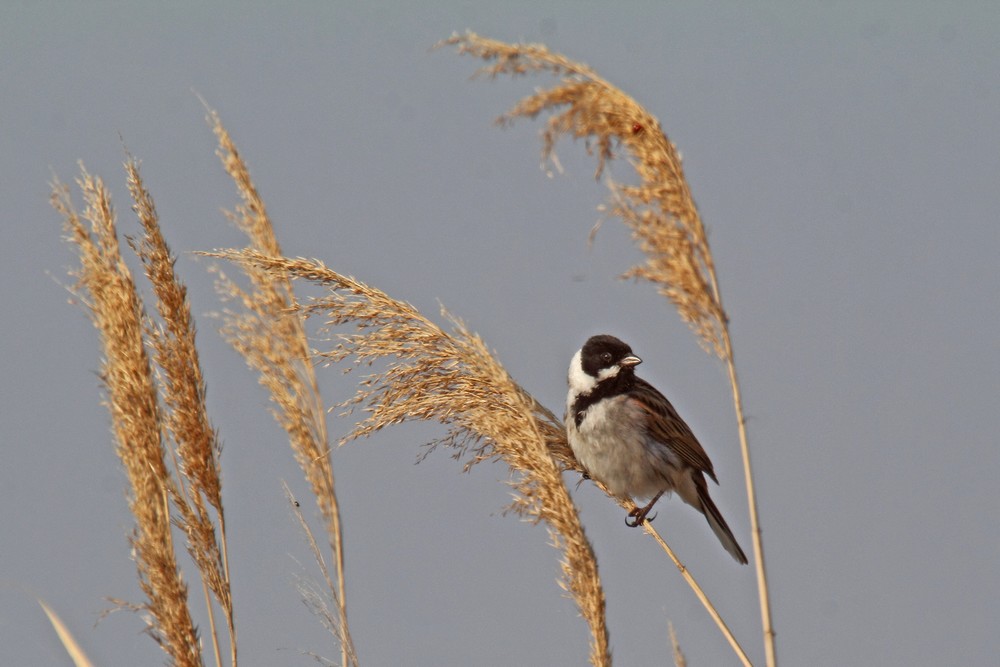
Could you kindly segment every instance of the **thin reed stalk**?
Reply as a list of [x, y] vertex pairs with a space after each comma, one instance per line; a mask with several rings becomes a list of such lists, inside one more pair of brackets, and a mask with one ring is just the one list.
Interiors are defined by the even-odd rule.
[[756, 564], [759, 598], [763, 628], [766, 664], [772, 666], [777, 664], [775, 633], [771, 619], [769, 595], [766, 576], [765, 559], [755, 492], [741, 391], [738, 381], [733, 353], [728, 327], [725, 328], [723, 340], [737, 421], [743, 460], [755, 559]]
[[[331, 586], [329, 593], [335, 601], [337, 612], [334, 635], [340, 645], [342, 666], [357, 665], [357, 658], [347, 621], [343, 537], [326, 424], [326, 410], [319, 392], [304, 325], [298, 316], [289, 311], [296, 301], [289, 279], [282, 273], [262, 270], [251, 264], [242, 264], [251, 285], [246, 291], [220, 272], [217, 287], [224, 298], [242, 305], [241, 311], [226, 310], [221, 331], [224, 337], [244, 358], [247, 364], [258, 373], [258, 382], [270, 392], [275, 420], [286, 430], [293, 453], [312, 491], [324, 523], [336, 573], [336, 586]], [[252, 180], [247, 166], [217, 114], [208, 108], [208, 120], [218, 141], [217, 155], [236, 186], [241, 202], [227, 217], [248, 237], [250, 248], [266, 255], [280, 256], [281, 250], [263, 200]]]
[[[687, 568], [678, 558], [666, 542], [653, 527], [649, 521], [644, 521], [643, 527], [668, 555], [682, 576], [708, 611], [713, 620], [718, 626], [729, 643], [745, 667], [753, 667], [744, 650], [704, 591]], [[675, 656], [677, 652], [675, 643]]]
[[[515, 76], [547, 72], [560, 78], [556, 85], [524, 98], [497, 121], [505, 125], [520, 117], [533, 118], [543, 112], [552, 112], [543, 131], [543, 157], [551, 156], [556, 141], [566, 135], [586, 140], [589, 152], [596, 153], [598, 177], [620, 146], [626, 150], [641, 182], [630, 187], [609, 180], [612, 213], [623, 219], [646, 258], [645, 263], [631, 268], [624, 276], [650, 281], [676, 308], [704, 348], [727, 362], [733, 394], [744, 468], [767, 666], [772, 667], [777, 663], [760, 526], [747, 436], [727, 316], [723, 307], [714, 264], [703, 224], [682, 169], [680, 155], [663, 131], [657, 119], [634, 100], [589, 68], [537, 44], [509, 44], [470, 33], [455, 35], [440, 44], [456, 46], [460, 54], [470, 54], [489, 63], [478, 71], [494, 78], [500, 75]], [[729, 630], [717, 619], [720, 629], [727, 635]]]
[[66, 651], [76, 667], [94, 667], [94, 665], [90, 660], [61, 619], [43, 600], [37, 600], [51, 623]]
[[328, 295], [291, 307], [296, 314], [323, 316], [327, 331], [353, 325], [356, 334], [338, 334], [339, 344], [316, 355], [329, 363], [351, 362], [356, 366], [367, 366], [377, 360], [385, 360], [387, 369], [362, 378], [357, 394], [343, 407], [363, 407], [367, 414], [344, 439], [343, 443], [367, 436], [386, 427], [408, 421], [433, 420], [449, 427], [447, 435], [434, 443], [456, 448], [458, 456], [467, 455], [467, 467], [484, 460], [501, 459], [516, 473], [510, 483], [515, 492], [511, 510], [531, 520], [545, 522], [554, 545], [562, 552], [560, 585], [572, 596], [591, 631], [590, 661], [595, 665], [610, 665], [610, 652], [605, 617], [605, 601], [594, 555], [560, 471], [568, 449], [562, 424], [515, 383], [478, 337], [453, 317], [451, 331], [442, 329], [410, 306], [358, 281], [332, 271], [316, 261], [270, 256], [251, 249], [221, 251], [207, 254], [235, 262], [246, 271], [264, 271], [284, 277], [300, 278], [328, 288]]

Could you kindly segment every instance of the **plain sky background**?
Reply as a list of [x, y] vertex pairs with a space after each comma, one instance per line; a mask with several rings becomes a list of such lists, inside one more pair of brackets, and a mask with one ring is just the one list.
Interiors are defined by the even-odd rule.
[[[194, 305], [213, 421], [224, 440], [224, 484], [242, 665], [314, 665], [306, 650], [336, 658], [339, 651], [299, 600], [294, 578], [315, 573], [279, 486], [284, 479], [306, 500], [304, 483], [255, 379], [217, 334], [208, 314], [219, 307], [205, 263], [186, 253], [241, 243], [220, 212], [237, 200], [220, 166], [196, 91], [218, 110], [252, 169], [287, 254], [314, 256], [436, 316], [441, 303], [484, 337], [515, 378], [557, 413], [563, 410], [567, 361], [588, 335], [607, 331], [626, 339], [645, 361], [640, 371], [673, 399], [712, 457], [722, 485], [712, 493], [749, 554], [750, 538], [735, 424], [724, 366], [703, 353], [672, 307], [649, 286], [615, 278], [640, 258], [619, 222], [609, 221], [587, 247], [605, 192], [581, 143], [557, 147], [565, 172], [549, 177], [539, 161], [538, 121], [498, 130], [492, 119], [545, 80], [468, 80], [479, 62], [428, 47], [465, 28], [506, 41], [537, 41], [593, 67], [655, 113], [679, 149], [712, 243], [745, 395], [781, 662], [785, 665], [989, 665], [1000, 655], [1000, 269], [1000, 10], [994, 2], [645, 3], [641, 2], [173, 4], [6, 2], [0, 6], [0, 145], [2, 368], [0, 375], [0, 662], [9, 665], [70, 664], [34, 599], [51, 603], [98, 665], [162, 664], [162, 656], [135, 616], [119, 612], [95, 625], [106, 596], [140, 600], [126, 539], [131, 523], [98, 384], [98, 340], [82, 309], [67, 304], [66, 271], [74, 262], [48, 198], [51, 175], [72, 183], [79, 158], [112, 187], [123, 234], [137, 231], [124, 186], [122, 140], [139, 159]], [[467, 475], [442, 451], [414, 467], [422, 443], [442, 434], [436, 426], [414, 426], [338, 449], [333, 460], [345, 523], [350, 626], [363, 665], [578, 665], [586, 661], [588, 628], [556, 585], [558, 556], [543, 529], [500, 514], [508, 499], [503, 464], [483, 464]], [[600, 563], [617, 665], [669, 664], [667, 622], [672, 620], [691, 666], [735, 664], [731, 651], [667, 558], [591, 485], [567, 475]], [[661, 503], [656, 524], [697, 576], [755, 662], [763, 662], [754, 570], [734, 564], [698, 514], [675, 499]], [[328, 405], [348, 397], [354, 386], [334, 370], [320, 372]], [[331, 415], [331, 433], [344, 434], [351, 424]], [[627, 180], [629, 165], [618, 162], [612, 175]]]

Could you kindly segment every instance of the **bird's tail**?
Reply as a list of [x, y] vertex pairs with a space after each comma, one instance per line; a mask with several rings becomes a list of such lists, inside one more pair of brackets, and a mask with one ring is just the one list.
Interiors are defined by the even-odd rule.
[[726, 550], [741, 564], [747, 564], [747, 558], [709, 494], [707, 486], [704, 482], [697, 486], [698, 495], [701, 505], [701, 509], [712, 529]]

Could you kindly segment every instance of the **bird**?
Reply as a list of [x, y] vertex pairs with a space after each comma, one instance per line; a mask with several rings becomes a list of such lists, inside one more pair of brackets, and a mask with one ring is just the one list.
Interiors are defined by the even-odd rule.
[[652, 498], [648, 503], [629, 512], [625, 523], [633, 528], [655, 518], [647, 515], [662, 495], [676, 492], [684, 502], [701, 512], [724, 547], [740, 564], [747, 564], [747, 558], [709, 493], [705, 474], [718, 484], [711, 460], [691, 430], [665, 396], [648, 382], [636, 376], [634, 367], [642, 362], [627, 344], [612, 335], [603, 334], [590, 337], [574, 355], [569, 366], [567, 408], [565, 419], [568, 441], [586, 477], [601, 482], [611, 494], [621, 498]]

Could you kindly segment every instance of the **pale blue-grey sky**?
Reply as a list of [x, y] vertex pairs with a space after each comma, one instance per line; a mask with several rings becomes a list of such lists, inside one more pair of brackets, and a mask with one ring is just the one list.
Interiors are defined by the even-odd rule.
[[[468, 80], [478, 63], [430, 46], [465, 28], [507, 41], [539, 41], [593, 67], [655, 113], [682, 153], [693, 192], [708, 225], [744, 388], [782, 664], [789, 665], [992, 665], [1000, 651], [1000, 447], [1000, 270], [1000, 10], [992, 3], [733, 3], [453, 2], [173, 4], [13, 2], [0, 6], [0, 197], [3, 207], [0, 523], [0, 663], [15, 665], [69, 664], [34, 598], [51, 603], [99, 665], [160, 664], [162, 655], [128, 612], [95, 623], [106, 596], [140, 600], [126, 539], [131, 522], [99, 392], [97, 335], [60, 285], [73, 258], [47, 200], [52, 173], [70, 183], [80, 160], [111, 184], [124, 233], [136, 231], [124, 185], [122, 140], [141, 161], [168, 240], [179, 254], [241, 242], [220, 211], [236, 203], [195, 91], [217, 109], [249, 163], [288, 254], [314, 256], [436, 316], [441, 303], [481, 335], [518, 380], [554, 411], [562, 412], [567, 361], [588, 335], [607, 331], [628, 340], [645, 361], [641, 371], [675, 401], [714, 460], [722, 484], [713, 494], [745, 548], [750, 539], [736, 432], [726, 375], [650, 286], [615, 279], [639, 257], [620, 225], [606, 222], [591, 248], [586, 241], [605, 193], [581, 144], [559, 145], [563, 174], [539, 168], [538, 122], [498, 130], [492, 119], [543, 80]], [[499, 515], [508, 498], [503, 465], [482, 465], [467, 475], [442, 451], [414, 467], [420, 444], [441, 434], [431, 426], [402, 428], [335, 451], [334, 462], [344, 516], [350, 624], [362, 665], [578, 665], [587, 659], [587, 627], [555, 584], [559, 564], [543, 529]], [[310, 573], [307, 551], [282, 497], [281, 480], [305, 495], [299, 472], [250, 372], [220, 340], [207, 313], [219, 308], [205, 264], [184, 254], [178, 263], [197, 314], [212, 417], [225, 443], [224, 484], [242, 665], [314, 664], [300, 650], [336, 657], [337, 649], [299, 600], [294, 578]], [[567, 477], [601, 566], [614, 656], [620, 666], [668, 663], [667, 621], [672, 621], [691, 665], [734, 664], [732, 653], [676, 571], [648, 538], [624, 526], [622, 512], [591, 485]], [[735, 565], [697, 514], [674, 499], [662, 504], [656, 523], [700, 580], [756, 663], [763, 661], [753, 570]], [[321, 374], [328, 404], [346, 398], [352, 387], [335, 369]], [[331, 433], [341, 435], [350, 424], [331, 416]], [[624, 161], [612, 175], [629, 178]]]

